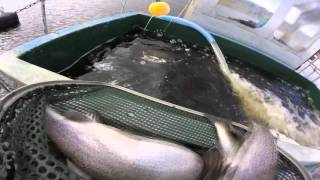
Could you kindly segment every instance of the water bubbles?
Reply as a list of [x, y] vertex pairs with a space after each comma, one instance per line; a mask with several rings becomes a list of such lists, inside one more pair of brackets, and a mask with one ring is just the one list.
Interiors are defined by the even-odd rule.
[[171, 39], [170, 42], [170, 44], [176, 44], [178, 42], [174, 39]]
[[146, 55], [143, 53], [144, 54], [142, 58], [144, 60], [150, 62], [161, 64], [167, 63], [167, 60], [162, 58], [156, 57], [157, 56]]
[[202, 51], [205, 52], [210, 52], [210, 50], [207, 46], [203, 48]]
[[95, 69], [105, 71], [110, 71], [114, 69], [112, 62], [101, 62], [97, 63], [94, 63], [93, 66]]
[[301, 90], [301, 87], [297, 86], [293, 86], [294, 89], [298, 91], [299, 90]]
[[9, 146], [10, 146], [9, 142], [4, 141], [6, 142], [2, 143], [2, 147], [4, 151], [5, 151], [9, 150]]
[[0, 97], [4, 96], [6, 93], [7, 95], [7, 91], [3, 88], [0, 86]]
[[145, 65], [146, 63], [146, 61], [140, 61], [141, 66], [142, 65]]
[[88, 71], [92, 70], [93, 68], [93, 66], [87, 66], [84, 68]]
[[157, 35], [155, 36], [159, 37], [163, 37], [165, 35], [161, 32], [159, 32], [155, 34]]
[[181, 47], [178, 47], [174, 50], [179, 51], [183, 50], [182, 49]]

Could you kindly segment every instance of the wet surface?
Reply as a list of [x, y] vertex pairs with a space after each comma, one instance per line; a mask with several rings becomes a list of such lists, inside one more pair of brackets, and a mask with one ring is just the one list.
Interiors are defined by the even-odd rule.
[[[131, 34], [120, 38], [111, 43], [109, 43], [89, 54], [79, 61], [90, 63], [83, 63], [66, 73], [67, 76], [84, 80], [111, 82], [163, 100], [203, 112], [221, 116], [239, 122], [243, 122], [246, 118], [238, 99], [237, 94], [233, 93], [229, 84], [221, 73], [215, 58], [208, 49], [198, 48], [184, 43], [178, 39], [168, 39], [164, 37], [151, 36], [156, 39], [151, 39], [145, 35]], [[237, 73], [263, 91], [272, 93], [273, 96], [278, 97], [282, 107], [292, 114], [298, 125], [302, 126], [308, 122], [305, 117], [310, 118], [317, 126], [319, 123], [318, 114], [313, 108], [310, 102], [302, 89], [291, 84], [283, 80], [249, 66], [235, 59], [227, 58], [231, 70]], [[81, 66], [86, 68], [81, 70]], [[267, 96], [265, 101], [268, 101]]]
[[228, 83], [223, 76], [215, 63], [211, 63], [215, 60], [209, 51], [199, 50], [195, 48], [189, 47], [178, 40], [174, 39], [169, 43], [165, 43], [161, 41], [148, 39], [142, 36], [128, 42], [122, 43], [113, 49], [105, 48], [97, 54], [99, 61], [87, 66], [92, 71], [79, 76], [77, 79], [94, 81], [111, 82], [160, 99], [182, 106], [203, 112], [227, 118], [239, 122], [243, 122], [245, 116], [238, 99], [232, 91]]
[[[79, 63], [79, 67], [86, 67], [81, 70], [75, 66], [74, 70], [69, 70], [66, 74], [70, 77], [83, 80], [96, 81], [101, 81], [120, 85], [154, 97], [199, 111], [212, 114], [230, 119], [234, 121], [245, 123], [246, 117], [238, 99], [237, 95], [233, 93], [229, 84], [219, 70], [218, 65], [211, 53], [208, 49], [194, 48], [193, 46], [185, 44], [178, 39], [172, 39], [166, 43], [159, 41], [159, 38], [151, 39], [141, 35], [135, 35], [134, 37], [130, 36], [124, 37], [119, 40], [120, 44], [107, 44], [100, 49], [96, 50], [84, 57], [82, 62], [86, 62], [86, 65]], [[231, 70], [237, 73], [254, 85], [265, 92], [270, 92], [274, 97], [279, 98], [280, 107], [288, 110], [288, 112], [297, 124], [294, 128], [309, 126], [313, 121], [315, 125], [319, 125], [318, 112], [313, 109], [312, 105], [301, 88], [295, 86], [283, 80], [266, 73], [232, 58], [227, 58]], [[311, 172], [314, 177], [318, 177], [319, 168], [319, 164], [314, 164], [305, 167]], [[267, 95], [265, 101], [267, 102], [269, 97]], [[315, 137], [314, 141], [319, 140]]]

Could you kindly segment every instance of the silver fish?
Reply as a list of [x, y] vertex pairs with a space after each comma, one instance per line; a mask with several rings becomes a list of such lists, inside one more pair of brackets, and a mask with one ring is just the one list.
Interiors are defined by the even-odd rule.
[[98, 122], [96, 117], [83, 116], [73, 113], [73, 115], [63, 116], [50, 108], [46, 108], [47, 118], [47, 122], [48, 134], [51, 139], [64, 154], [80, 169], [93, 178], [98, 179], [129, 180], [139, 180], [143, 179], [158, 180], [199, 180], [203, 169], [203, 160], [198, 154], [183, 146], [168, 142], [144, 137], [132, 134]]
[[242, 136], [225, 123], [217, 121], [215, 124], [220, 142], [220, 147], [209, 150], [205, 155], [204, 159], [206, 166], [204, 180], [213, 180], [217, 179], [230, 180], [271, 180], [275, 179], [277, 161], [278, 157], [274, 138], [266, 126], [253, 123], [251, 133], [248, 134], [247, 137], [241, 138]]

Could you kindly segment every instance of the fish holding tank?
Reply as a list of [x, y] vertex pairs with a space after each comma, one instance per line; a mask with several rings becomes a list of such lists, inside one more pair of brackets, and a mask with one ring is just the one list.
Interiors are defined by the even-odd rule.
[[[1, 103], [1, 152], [5, 158], [2, 173], [4, 178], [41, 179], [75, 179], [79, 178], [112, 179], [220, 179], [312, 179], [310, 173], [299, 162], [277, 143], [278, 136], [286, 136], [297, 144], [317, 149], [320, 143], [319, 114], [319, 91], [315, 84], [293, 71], [291, 66], [249, 47], [245, 44], [215, 32], [211, 33], [190, 20], [167, 15], [173, 7], [166, 3], [156, 1], [149, 6], [150, 15], [143, 13], [125, 13], [87, 22], [40, 37], [4, 53], [0, 58], [2, 72], [22, 84], [28, 85], [13, 91], [4, 97]], [[182, 8], [179, 14], [192, 15], [197, 9], [192, 8], [200, 2], [194, 1]], [[316, 168], [312, 175], [314, 179], [317, 175]]]

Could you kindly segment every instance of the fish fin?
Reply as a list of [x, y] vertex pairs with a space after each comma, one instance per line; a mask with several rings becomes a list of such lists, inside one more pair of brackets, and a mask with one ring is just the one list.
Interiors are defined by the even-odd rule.
[[69, 160], [67, 160], [67, 165], [69, 169], [82, 179], [85, 180], [93, 180], [93, 178], [91, 178], [88, 174], [83, 171], [72, 162]]
[[79, 122], [101, 122], [100, 117], [100, 116], [97, 112], [83, 113], [73, 110], [69, 110], [63, 115], [66, 117], [71, 120]]
[[[209, 170], [207, 174], [206, 180], [218, 179], [229, 180], [233, 179], [233, 177], [238, 167], [232, 164], [233, 160], [236, 156], [241, 146], [245, 140], [242, 133], [231, 124], [228, 120], [210, 115], [206, 114], [206, 116], [215, 127], [216, 127], [219, 143], [216, 148], [215, 152], [208, 152], [210, 157], [211, 161], [215, 159], [219, 161], [213, 163], [216, 163], [209, 165]], [[208, 161], [205, 158], [204, 161]]]
[[96, 112], [90, 112], [85, 115], [94, 122], [101, 123], [102, 121], [101, 120], [101, 116], [98, 112], [94, 111]]
[[45, 109], [45, 110], [47, 114], [48, 115], [59, 114], [60, 115], [58, 112], [49, 106], [48, 105]]
[[[205, 114], [205, 117], [209, 120], [212, 125], [215, 125], [217, 122], [223, 125], [224, 127], [225, 125], [225, 128], [229, 130], [232, 135], [236, 138], [242, 137], [242, 136], [241, 132], [234, 127], [230, 122], [229, 120], [219, 117], [213, 116], [215, 115]], [[238, 139], [240, 140], [242, 138]]]
[[218, 148], [214, 147], [212, 148], [211, 148], [206, 152], [204, 153], [203, 158], [204, 164], [204, 168], [202, 174], [202, 179], [204, 180], [208, 180], [219, 179], [221, 176], [222, 173], [223, 175], [225, 170], [223, 159], [223, 154]]
[[230, 180], [234, 179], [234, 177], [238, 168], [237, 166], [235, 167], [236, 166], [232, 166], [228, 165], [230, 166], [226, 167], [224, 172], [223, 173], [223, 178], [220, 179], [226, 180]]
[[219, 143], [219, 147], [220, 151], [223, 155], [226, 162], [229, 163], [238, 150], [240, 146], [243, 142], [244, 140], [241, 134], [238, 130], [234, 128], [232, 124], [225, 119], [217, 117], [215, 117], [211, 115], [207, 116], [215, 127], [217, 132], [217, 134]]

